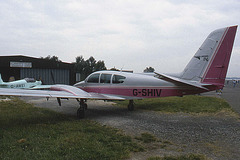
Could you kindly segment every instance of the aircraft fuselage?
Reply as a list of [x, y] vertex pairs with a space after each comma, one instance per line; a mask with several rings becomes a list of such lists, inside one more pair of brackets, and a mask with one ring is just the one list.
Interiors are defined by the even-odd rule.
[[20, 80], [19, 80], [11, 82], [5, 82], [1, 84], [0, 85], [1, 88], [13, 88], [17, 89], [16, 88], [20, 89], [24, 89], [31, 88], [38, 85], [41, 85], [41, 81], [29, 82], [28, 82], [24, 79]]
[[115, 95], [130, 99], [152, 98], [172, 96], [180, 96], [198, 93], [202, 91], [192, 87], [188, 87], [174, 84], [157, 78], [152, 75], [139, 74], [122, 72], [114, 71], [99, 71], [94, 73], [93, 73], [86, 78], [86, 80], [75, 84], [75, 86], [87, 92], [99, 93], [104, 94]]

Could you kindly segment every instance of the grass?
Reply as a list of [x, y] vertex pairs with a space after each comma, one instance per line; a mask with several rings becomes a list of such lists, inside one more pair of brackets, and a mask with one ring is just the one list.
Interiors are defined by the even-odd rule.
[[0, 100], [7, 99], [5, 98], [10, 98], [10, 96], [0, 96]]
[[173, 156], [157, 157], [151, 157], [147, 159], [149, 160], [207, 160], [207, 159], [204, 155], [194, 154], [189, 154], [187, 155]]
[[[149, 110], [167, 112], [176, 113], [174, 112], [194, 113], [215, 113], [220, 111], [224, 109], [232, 110], [229, 104], [224, 100], [219, 98], [203, 96], [191, 95], [190, 96], [178, 97], [172, 97], [156, 98], [139, 100], [135, 101], [135, 107], [139, 109]], [[127, 106], [128, 102], [129, 101], [116, 101], [117, 104]]]
[[18, 99], [13, 99], [15, 100], [4, 102], [0, 102], [0, 159], [4, 160], [7, 159], [123, 159], [128, 158], [131, 152], [143, 151], [143, 149], [140, 145], [133, 141], [133, 139], [129, 136], [123, 135], [119, 130], [104, 126], [92, 121], [84, 120], [79, 121], [74, 118], [70, 117], [45, 109], [37, 108]]
[[157, 140], [157, 138], [153, 135], [149, 133], [145, 132], [146, 133], [142, 133], [141, 136], [138, 136], [134, 138], [145, 143], [147, 143], [156, 142]]

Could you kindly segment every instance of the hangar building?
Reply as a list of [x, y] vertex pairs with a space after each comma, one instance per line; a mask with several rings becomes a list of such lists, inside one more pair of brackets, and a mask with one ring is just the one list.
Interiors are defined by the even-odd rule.
[[14, 77], [16, 81], [17, 80], [25, 78], [34, 78], [38, 80], [42, 80], [43, 84], [67, 84], [71, 85], [75, 83], [74, 65], [69, 63], [61, 62], [57, 62], [49, 60], [44, 59], [25, 56], [19, 55], [15, 56], [0, 56], [0, 71], [3, 81], [8, 82], [10, 77]]

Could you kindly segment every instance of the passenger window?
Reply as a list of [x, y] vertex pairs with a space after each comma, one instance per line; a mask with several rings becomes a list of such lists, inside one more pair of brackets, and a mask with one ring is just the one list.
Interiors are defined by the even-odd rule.
[[111, 77], [113, 75], [109, 74], [101, 74], [100, 81], [100, 83], [110, 83]]
[[114, 84], [119, 83], [123, 83], [126, 78], [126, 77], [118, 75], [114, 75], [112, 81], [112, 83], [116, 83]]
[[101, 74], [97, 73], [99, 74], [94, 74], [89, 77], [87, 81], [89, 83], [98, 83], [99, 81], [99, 75]]

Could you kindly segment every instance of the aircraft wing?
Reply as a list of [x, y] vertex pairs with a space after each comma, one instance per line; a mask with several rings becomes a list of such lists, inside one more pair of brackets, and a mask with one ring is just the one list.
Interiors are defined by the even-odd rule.
[[93, 93], [89, 93], [82, 90], [73, 86], [65, 85], [52, 85], [50, 88], [50, 90], [37, 90], [19, 89], [1, 88], [0, 89], [0, 95], [11, 96], [21, 96], [40, 97], [44, 97], [49, 98], [53, 97], [58, 98], [70, 98], [89, 99], [93, 99], [112, 100], [124, 100], [124, 98], [116, 96], [112, 96], [108, 95]]
[[202, 84], [196, 82], [192, 82], [178, 78], [170, 76], [165, 74], [161, 74], [156, 72], [153, 72], [157, 75], [154, 77], [156, 77], [163, 80], [173, 83], [177, 85], [183, 85], [192, 87], [205, 90], [208, 91], [210, 90], [204, 87], [200, 85]]

